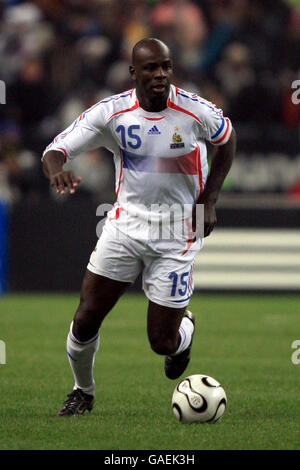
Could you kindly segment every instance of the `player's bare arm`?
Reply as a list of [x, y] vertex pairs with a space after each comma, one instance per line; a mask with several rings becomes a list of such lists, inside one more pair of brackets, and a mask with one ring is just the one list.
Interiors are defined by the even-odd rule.
[[52, 150], [46, 153], [43, 160], [43, 171], [45, 175], [49, 180], [51, 185], [57, 193], [64, 195], [67, 187], [70, 193], [70, 194], [74, 194], [78, 185], [81, 181], [81, 177], [76, 177], [72, 171], [64, 171], [63, 167], [64, 163], [64, 156], [61, 152]]
[[[215, 206], [225, 179], [231, 167], [236, 150], [237, 139], [235, 130], [232, 128], [231, 136], [227, 143], [219, 147], [215, 147], [216, 150], [213, 155], [212, 162], [205, 189], [198, 202], [200, 204], [204, 204], [204, 237], [209, 236], [217, 222]], [[195, 229], [196, 222], [194, 219], [193, 224]]]

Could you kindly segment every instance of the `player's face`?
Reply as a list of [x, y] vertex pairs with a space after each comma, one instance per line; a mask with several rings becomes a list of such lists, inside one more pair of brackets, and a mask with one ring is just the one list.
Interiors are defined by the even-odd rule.
[[139, 50], [136, 58], [135, 65], [130, 67], [131, 76], [136, 83], [137, 93], [141, 100], [146, 99], [152, 103], [162, 102], [166, 103], [169, 93], [172, 76], [173, 72], [172, 63], [169, 50], [167, 47], [159, 47], [151, 48], [146, 47]]

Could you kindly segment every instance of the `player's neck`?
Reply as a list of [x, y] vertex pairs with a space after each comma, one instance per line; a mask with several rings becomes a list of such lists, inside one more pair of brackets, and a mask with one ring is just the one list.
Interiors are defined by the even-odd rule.
[[158, 112], [162, 111], [167, 108], [167, 101], [168, 97], [158, 97], [154, 99], [152, 97], [151, 100], [145, 95], [137, 90], [136, 94], [138, 99], [139, 105], [142, 109], [148, 112]]

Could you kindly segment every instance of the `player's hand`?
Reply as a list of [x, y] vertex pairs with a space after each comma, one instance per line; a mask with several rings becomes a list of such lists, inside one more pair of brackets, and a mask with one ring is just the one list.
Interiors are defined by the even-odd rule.
[[76, 178], [72, 171], [62, 171], [57, 173], [50, 175], [49, 180], [50, 178], [50, 185], [55, 189], [56, 193], [60, 193], [61, 195], [65, 194], [68, 189], [70, 193], [70, 194], [74, 194], [78, 186], [82, 180], [81, 176]]
[[210, 234], [213, 230], [217, 222], [216, 214], [215, 205], [214, 203], [207, 202], [203, 202], [204, 206], [204, 237], [206, 237], [210, 235]]
[[[193, 243], [199, 237], [199, 233], [202, 233], [201, 229], [200, 224], [204, 224], [203, 231], [203, 236], [206, 237], [210, 235], [214, 228], [217, 222], [215, 207], [215, 203], [208, 201], [204, 201], [200, 200], [199, 204], [204, 204], [204, 220], [197, 220], [197, 205], [194, 206], [192, 217], [192, 227], [193, 231], [196, 235], [193, 240]], [[202, 215], [202, 211], [199, 211], [200, 214]]]

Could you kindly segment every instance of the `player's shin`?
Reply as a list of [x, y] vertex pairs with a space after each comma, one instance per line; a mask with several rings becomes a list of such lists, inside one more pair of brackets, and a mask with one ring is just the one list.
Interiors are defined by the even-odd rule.
[[175, 379], [179, 377], [186, 369], [189, 363], [190, 359], [192, 343], [194, 331], [195, 319], [193, 314], [188, 310], [186, 310], [179, 328], [180, 343], [176, 352], [170, 356], [166, 356], [165, 361], [165, 373], [167, 377], [171, 379]]
[[67, 340], [67, 352], [69, 361], [73, 374], [75, 382], [74, 389], [78, 388], [87, 394], [94, 395], [95, 385], [93, 375], [93, 371], [95, 356], [98, 350], [100, 342], [99, 333], [88, 341], [82, 342], [75, 337], [72, 332], [72, 321]]
[[185, 316], [184, 316], [182, 320], [179, 328], [180, 342], [178, 347], [176, 351], [173, 355], [173, 356], [177, 355], [181, 353], [188, 348], [191, 344], [193, 334], [194, 330], [194, 324], [189, 317]]

